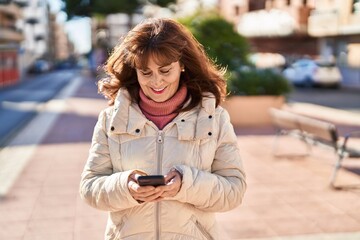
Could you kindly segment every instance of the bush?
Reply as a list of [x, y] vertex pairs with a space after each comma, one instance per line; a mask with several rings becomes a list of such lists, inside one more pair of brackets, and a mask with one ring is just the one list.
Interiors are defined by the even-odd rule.
[[241, 95], [245, 96], [260, 95], [272, 95], [276, 96], [281, 95], [285, 95], [291, 92], [292, 88], [288, 81], [281, 75], [277, 73], [270, 69], [256, 69], [252, 67], [248, 67], [240, 69], [231, 72], [228, 78], [227, 83], [227, 90], [229, 95]]
[[230, 71], [236, 69], [240, 66], [250, 64], [248, 57], [250, 50], [250, 46], [246, 38], [242, 36], [234, 30], [234, 26], [223, 18], [215, 13], [203, 13], [201, 12], [186, 18], [178, 20], [187, 27], [199, 42], [203, 45], [208, 56], [221, 66], [226, 68]]
[[194, 15], [178, 20], [188, 28], [199, 42], [203, 45], [208, 56], [221, 66], [227, 68], [227, 88], [229, 96], [234, 95], [285, 95], [291, 91], [291, 86], [285, 78], [269, 69], [261, 70], [255, 68], [253, 64], [249, 61], [250, 45], [247, 39], [234, 30], [234, 26], [216, 13], [209, 13], [199, 12]]

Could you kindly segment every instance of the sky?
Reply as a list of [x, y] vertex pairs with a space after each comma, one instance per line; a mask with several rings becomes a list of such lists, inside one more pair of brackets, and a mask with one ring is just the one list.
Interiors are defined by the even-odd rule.
[[91, 47], [91, 23], [89, 18], [81, 17], [83, 18], [78, 18], [71, 20], [67, 21], [67, 16], [65, 12], [61, 11], [63, 3], [61, 0], [47, 0], [50, 6], [50, 12], [57, 14], [57, 22], [64, 25], [65, 30], [68, 34], [70, 39], [73, 43], [75, 47], [75, 51], [80, 54], [86, 53], [90, 51]]
[[[67, 21], [67, 16], [65, 12], [61, 11], [62, 7], [64, 3], [60, 0], [47, 0], [50, 6], [50, 11], [57, 14], [57, 22], [64, 25], [66, 31], [69, 35], [70, 40], [74, 43], [75, 51], [80, 54], [86, 53], [90, 51], [91, 47], [91, 23], [90, 18], [79, 18]], [[202, 0], [206, 7], [207, 6], [215, 4], [216, 0]], [[196, 1], [193, 0], [188, 0], [189, 4]]]

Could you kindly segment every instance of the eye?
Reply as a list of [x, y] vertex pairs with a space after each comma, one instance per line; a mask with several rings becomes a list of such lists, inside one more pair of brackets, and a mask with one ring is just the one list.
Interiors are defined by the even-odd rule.
[[161, 68], [160, 73], [165, 74], [169, 73], [171, 69], [171, 68], [167, 69], [162, 69]]
[[151, 72], [149, 71], [140, 71], [143, 76], [150, 76], [151, 74]]

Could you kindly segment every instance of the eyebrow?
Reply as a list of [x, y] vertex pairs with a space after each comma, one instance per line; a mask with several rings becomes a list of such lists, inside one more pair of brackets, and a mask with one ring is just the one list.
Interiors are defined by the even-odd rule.
[[170, 64], [159, 67], [159, 68], [170, 67], [172, 66], [172, 63], [170, 63]]
[[[157, 67], [159, 68], [157, 69], [160, 69], [166, 67], [171, 67], [173, 63], [169, 63], [169, 64]], [[146, 70], [151, 70], [151, 69], [147, 67], [145, 68], [141, 69], [143, 68], [138, 68], [138, 69], [143, 71]]]

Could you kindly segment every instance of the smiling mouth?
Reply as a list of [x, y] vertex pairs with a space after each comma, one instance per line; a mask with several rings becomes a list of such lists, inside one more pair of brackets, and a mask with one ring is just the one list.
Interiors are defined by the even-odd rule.
[[156, 88], [151, 88], [152, 90], [155, 94], [159, 94], [163, 93], [166, 88], [167, 87], [162, 87], [164, 88], [160, 88], [154, 89]]

